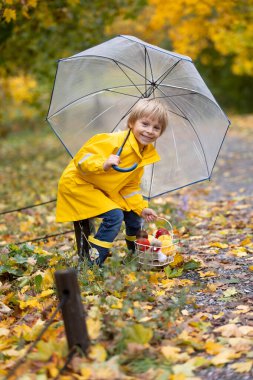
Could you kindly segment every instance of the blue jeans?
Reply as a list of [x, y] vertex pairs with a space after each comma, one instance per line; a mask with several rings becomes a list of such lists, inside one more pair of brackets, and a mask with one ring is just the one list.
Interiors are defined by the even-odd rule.
[[102, 223], [101, 223], [95, 236], [90, 238], [90, 242], [93, 247], [97, 249], [99, 253], [99, 257], [96, 261], [99, 266], [104, 262], [107, 257], [109, 253], [109, 249], [120, 230], [123, 220], [124, 220], [126, 228], [126, 241], [128, 249], [134, 251], [135, 248], [134, 243], [136, 236], [137, 231], [141, 228], [141, 219], [138, 214], [132, 211], [127, 212], [120, 209], [114, 209], [97, 216], [97, 218], [103, 218]]

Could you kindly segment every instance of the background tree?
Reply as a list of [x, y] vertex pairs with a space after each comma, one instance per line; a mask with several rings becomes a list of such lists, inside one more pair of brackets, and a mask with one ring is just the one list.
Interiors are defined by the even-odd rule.
[[0, 103], [0, 133], [4, 134], [21, 127], [34, 125], [45, 118], [56, 68], [56, 61], [60, 58], [70, 56], [117, 34], [131, 34], [150, 42], [192, 57], [199, 70], [221, 105], [228, 111], [252, 112], [251, 90], [253, 83], [253, 0], [176, 0], [113, 0], [109, 2], [105, 0], [56, 0], [52, 1], [40, 0], [0, 0]]
[[105, 27], [111, 23], [116, 16], [129, 17], [136, 15], [143, 4], [143, 0], [111, 0], [109, 4], [107, 0], [56, 0], [52, 1], [40, 0], [2, 0], [0, 4], [1, 23], [0, 28], [0, 98], [1, 104], [0, 119], [2, 133], [6, 133], [10, 128], [14, 129], [19, 127], [21, 119], [26, 122], [32, 121], [34, 124], [34, 117], [38, 115], [45, 118], [56, 69], [56, 61], [60, 58], [67, 57], [105, 40]]
[[221, 104], [228, 110], [235, 110], [243, 112], [252, 112], [251, 90], [253, 83], [253, 0], [200, 0], [170, 0], [166, 1], [160, 0], [148, 0], [148, 4], [135, 21], [118, 19], [114, 23], [110, 29], [111, 34], [121, 29], [121, 33], [128, 33], [135, 34], [141, 38], [150, 42], [178, 52], [190, 56], [196, 64]]

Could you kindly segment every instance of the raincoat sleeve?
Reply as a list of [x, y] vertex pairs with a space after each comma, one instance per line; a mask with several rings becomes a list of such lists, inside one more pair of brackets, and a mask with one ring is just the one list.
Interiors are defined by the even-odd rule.
[[86, 174], [90, 173], [99, 174], [105, 172], [103, 167], [104, 163], [114, 149], [114, 143], [115, 145], [114, 138], [109, 134], [100, 134], [96, 135], [86, 142], [76, 155], [75, 154], [74, 161], [75, 165], [81, 174]]
[[135, 178], [125, 186], [125, 187], [121, 189], [120, 193], [131, 210], [135, 212], [140, 216], [143, 210], [143, 209], [148, 207], [148, 201], [144, 200], [142, 194], [141, 190], [141, 186], [140, 186], [143, 173], [143, 168], [138, 171], [138, 174], [136, 170], [135, 173]]

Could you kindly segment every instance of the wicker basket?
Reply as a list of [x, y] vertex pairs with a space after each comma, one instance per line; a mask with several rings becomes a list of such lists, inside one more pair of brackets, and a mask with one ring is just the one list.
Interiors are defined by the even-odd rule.
[[[164, 246], [160, 248], [152, 246], [148, 246], [139, 243], [135, 240], [136, 253], [139, 264], [147, 269], [151, 268], [155, 268], [157, 269], [166, 267], [170, 263], [174, 261], [175, 254], [178, 250], [177, 242], [174, 239], [173, 231], [171, 223], [167, 219], [158, 217], [159, 220], [164, 220], [167, 224], [169, 226], [168, 230], [171, 238], [172, 243], [168, 246]], [[166, 256], [162, 251], [167, 252]]]

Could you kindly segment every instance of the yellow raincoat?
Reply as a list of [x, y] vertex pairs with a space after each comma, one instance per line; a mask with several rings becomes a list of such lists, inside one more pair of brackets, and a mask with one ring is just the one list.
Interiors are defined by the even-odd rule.
[[116, 171], [112, 168], [104, 172], [103, 165], [106, 160], [111, 154], [115, 154], [123, 142], [129, 130], [121, 132], [96, 135], [86, 142], [69, 164], [64, 171], [60, 179], [58, 189], [56, 216], [56, 221], [60, 222], [75, 221], [93, 217], [116, 208], [119, 208], [125, 211], [133, 211], [140, 215], [143, 209], [148, 206], [148, 202], [144, 200], [141, 194], [140, 184], [144, 169], [144, 166], [161, 160], [159, 156], [152, 144], [147, 145], [142, 153], [132, 131], [129, 136], [120, 157], [122, 167], [128, 167], [137, 162], [138, 164], [137, 168], [131, 172], [120, 172]]

